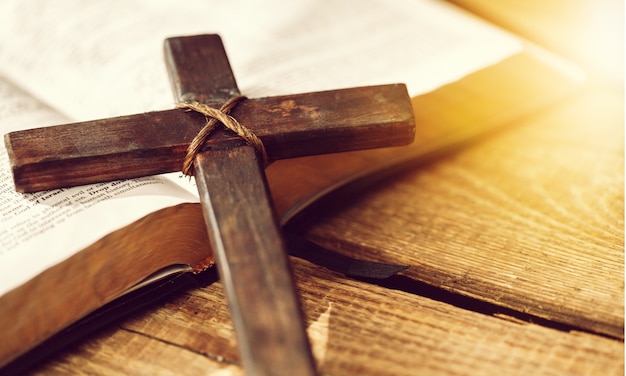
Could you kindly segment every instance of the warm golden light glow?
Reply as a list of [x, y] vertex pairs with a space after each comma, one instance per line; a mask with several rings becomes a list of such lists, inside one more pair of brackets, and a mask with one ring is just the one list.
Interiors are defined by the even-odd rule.
[[531, 41], [580, 64], [593, 74], [623, 80], [624, 50], [624, 2], [620, 0], [549, 0], [539, 1], [501, 0], [497, 2], [486, 0], [451, 0], [451, 1], [476, 13]]
[[578, 32], [570, 42], [570, 48], [575, 49], [575, 55], [579, 56], [582, 62], [590, 64], [597, 69], [606, 69], [611, 74], [616, 75], [623, 71], [624, 59], [624, 2], [619, 0], [597, 0], [592, 2], [584, 2], [581, 6], [580, 15], [580, 25]]

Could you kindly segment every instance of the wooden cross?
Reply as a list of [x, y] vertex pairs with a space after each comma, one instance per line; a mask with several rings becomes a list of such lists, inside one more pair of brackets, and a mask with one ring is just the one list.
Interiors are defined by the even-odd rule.
[[[205, 219], [232, 316], [244, 367], [249, 374], [316, 374], [287, 256], [271, 201], [260, 157], [256, 149], [228, 130], [218, 130], [205, 142], [203, 151], [194, 157], [195, 175]], [[14, 132], [5, 136], [17, 191], [27, 192], [170, 172], [180, 170], [189, 143], [206, 123], [205, 115], [179, 109]], [[398, 84], [244, 100], [231, 111], [231, 116], [253, 131], [263, 142], [270, 160], [315, 154], [408, 144], [413, 140], [414, 124], [411, 104], [404, 85]], [[240, 95], [221, 40], [216, 34], [171, 38], [165, 41], [165, 58], [176, 99], [180, 102], [198, 101], [216, 107], [233, 97]]]

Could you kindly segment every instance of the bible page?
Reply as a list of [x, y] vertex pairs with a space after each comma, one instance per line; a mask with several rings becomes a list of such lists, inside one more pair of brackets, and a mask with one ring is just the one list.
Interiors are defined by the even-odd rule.
[[174, 105], [163, 61], [162, 44], [166, 37], [211, 33], [221, 34], [241, 91], [249, 97], [257, 97], [401, 82], [406, 83], [412, 96], [432, 90], [519, 52], [522, 47], [516, 38], [445, 2], [436, 0], [363, 0], [358, 2], [343, 0], [322, 2], [309, 0], [249, 2], [244, 0], [222, 1], [186, 1], [183, 6], [176, 0], [113, 0], [100, 3], [71, 0], [35, 1], [5, 0], [0, 5], [0, 70], [19, 84], [75, 121], [80, 121], [170, 108]]
[[[28, 280], [47, 268], [63, 260], [119, 227], [130, 223], [159, 208], [195, 200], [194, 196], [170, 181], [159, 176], [97, 184], [25, 194], [17, 193], [14, 189], [7, 152], [3, 142], [0, 151], [0, 296]], [[49, 107], [0, 76], [0, 132], [27, 128], [35, 124], [58, 123], [69, 122], [68, 118]]]

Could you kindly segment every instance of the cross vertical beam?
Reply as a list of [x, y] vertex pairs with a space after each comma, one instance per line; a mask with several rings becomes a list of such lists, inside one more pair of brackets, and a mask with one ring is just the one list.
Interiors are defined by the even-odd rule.
[[205, 219], [211, 235], [211, 241], [226, 294], [236, 332], [243, 365], [248, 373], [261, 375], [315, 375], [315, 367], [304, 325], [305, 321], [299, 303], [287, 254], [276, 219], [263, 171], [253, 146], [243, 145], [238, 147], [201, 153], [196, 159], [197, 181]]
[[[271, 201], [263, 166], [255, 149], [242, 140], [221, 143], [198, 154], [194, 161], [196, 181], [205, 219], [236, 332], [242, 363], [247, 373], [253, 375], [316, 375], [315, 364], [305, 330], [303, 317], [285, 247]], [[218, 99], [223, 101], [240, 94], [219, 38], [204, 37], [167, 39], [165, 46], [166, 61], [175, 97], [178, 102], [189, 100], [208, 102]]]

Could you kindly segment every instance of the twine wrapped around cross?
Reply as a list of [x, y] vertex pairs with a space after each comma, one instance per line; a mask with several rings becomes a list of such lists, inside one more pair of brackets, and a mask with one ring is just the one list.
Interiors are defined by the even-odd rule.
[[229, 115], [231, 109], [240, 102], [248, 98], [240, 95], [229, 99], [218, 109], [212, 107], [206, 104], [198, 102], [184, 102], [177, 104], [176, 108], [183, 108], [195, 111], [206, 116], [207, 120], [205, 125], [191, 142], [187, 150], [187, 154], [184, 159], [182, 171], [185, 176], [194, 176], [194, 170], [193, 162], [196, 156], [202, 149], [207, 139], [216, 128], [220, 122], [226, 127], [241, 137], [254, 147], [261, 156], [265, 167], [269, 162], [268, 156], [264, 145], [260, 138], [251, 130], [240, 124], [236, 119]]

